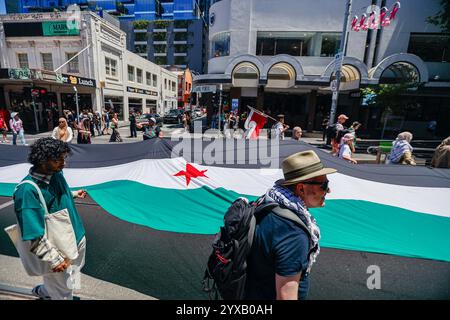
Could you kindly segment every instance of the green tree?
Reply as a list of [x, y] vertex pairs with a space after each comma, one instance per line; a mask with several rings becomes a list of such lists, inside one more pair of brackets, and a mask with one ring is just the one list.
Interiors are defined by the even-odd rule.
[[137, 20], [133, 22], [133, 25], [134, 29], [142, 30], [146, 30], [149, 24], [149, 21], [145, 20]]
[[415, 106], [410, 103], [409, 99], [405, 98], [409, 91], [418, 89], [419, 84], [403, 83], [399, 84], [382, 84], [362, 89], [362, 95], [367, 98], [367, 104], [379, 107], [384, 110], [386, 114], [399, 116], [403, 115]]
[[444, 32], [450, 32], [450, 0], [442, 0], [440, 1], [441, 5], [441, 10], [433, 16], [428, 17], [426, 21], [429, 23], [439, 26], [442, 30]]

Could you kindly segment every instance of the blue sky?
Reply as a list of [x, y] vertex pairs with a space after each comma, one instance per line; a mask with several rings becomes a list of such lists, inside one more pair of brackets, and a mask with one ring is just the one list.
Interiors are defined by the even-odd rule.
[[5, 14], [6, 12], [5, 4], [5, 0], [0, 0], [0, 14]]

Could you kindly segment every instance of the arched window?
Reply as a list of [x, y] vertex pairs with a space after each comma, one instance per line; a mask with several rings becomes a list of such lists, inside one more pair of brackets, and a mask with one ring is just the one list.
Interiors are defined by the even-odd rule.
[[210, 43], [210, 59], [215, 57], [228, 56], [230, 53], [230, 33], [228, 32], [224, 32], [218, 34], [213, 37]]

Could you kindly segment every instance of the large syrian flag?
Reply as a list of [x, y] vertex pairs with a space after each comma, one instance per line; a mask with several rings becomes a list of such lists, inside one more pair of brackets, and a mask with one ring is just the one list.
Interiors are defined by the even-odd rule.
[[[331, 193], [327, 196], [326, 207], [311, 210], [321, 228], [321, 247], [326, 248], [342, 249], [360, 252], [369, 252], [450, 262], [450, 170], [387, 165], [351, 165], [307, 144], [281, 140], [279, 148], [271, 147], [262, 155], [258, 145], [268, 141], [220, 140], [220, 144], [232, 152], [221, 152], [210, 142], [189, 139], [179, 143], [161, 139], [138, 143], [114, 145], [72, 145], [73, 155], [68, 159], [64, 174], [70, 186], [74, 188], [86, 188], [91, 198], [101, 207], [100, 214], [83, 216], [92, 245], [97, 246], [97, 254], [88, 259], [88, 264], [101, 257], [110, 263], [128, 264], [134, 259], [122, 260], [119, 254], [104, 249], [111, 244], [104, 239], [118, 242], [114, 250], [128, 253], [143, 250], [141, 254], [158, 254], [158, 258], [148, 263], [158, 264], [162, 271], [176, 266], [164, 266], [165, 257], [158, 247], [170, 251], [179, 246], [183, 246], [183, 254], [193, 252], [201, 257], [189, 272], [201, 278], [204, 259], [209, 253], [210, 240], [222, 224], [224, 212], [235, 199], [241, 196], [254, 199], [266, 192], [275, 181], [282, 178], [281, 161], [291, 154], [310, 149], [315, 150], [326, 167], [337, 168], [338, 173], [329, 175]], [[30, 167], [26, 162], [28, 147], [0, 146], [0, 196], [11, 196], [15, 185], [26, 175]], [[149, 239], [158, 243], [144, 250]], [[112, 216], [116, 227], [106, 228]], [[165, 291], [156, 297], [174, 297]], [[188, 259], [182, 259], [183, 266], [189, 265]], [[162, 241], [165, 237], [171, 237], [170, 243]], [[134, 277], [130, 273], [120, 277]], [[196, 239], [203, 239], [200, 246]], [[213, 163], [208, 155], [215, 157]]]

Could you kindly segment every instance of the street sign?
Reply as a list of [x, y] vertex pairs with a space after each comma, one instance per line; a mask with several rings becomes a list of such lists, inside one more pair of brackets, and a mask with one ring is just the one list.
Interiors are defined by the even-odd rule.
[[232, 99], [232, 111], [234, 111], [238, 110], [239, 103], [239, 99]]
[[335, 55], [335, 66], [334, 70], [335, 72], [341, 69], [343, 63], [343, 59], [344, 57], [342, 52], [339, 52], [339, 53]]
[[206, 85], [204, 86], [195, 86], [192, 90], [192, 92], [198, 92], [202, 93], [211, 92], [216, 92], [217, 90], [217, 86], [215, 85]]
[[337, 80], [333, 80], [330, 85], [332, 93], [333, 92], [337, 92], [338, 88], [337, 84]]

